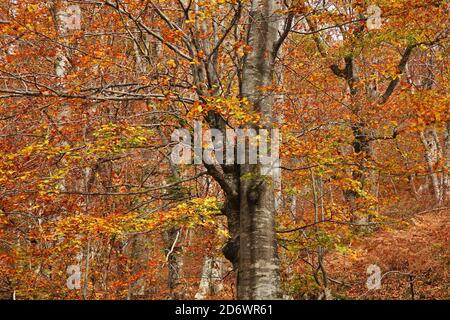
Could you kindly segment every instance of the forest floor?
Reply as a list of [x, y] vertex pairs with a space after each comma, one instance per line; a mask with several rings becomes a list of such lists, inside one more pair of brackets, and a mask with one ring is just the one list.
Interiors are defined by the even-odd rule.
[[[343, 299], [450, 299], [450, 210], [447, 208], [442, 210], [427, 211], [402, 218], [391, 224], [367, 235], [350, 244], [352, 254], [330, 254], [326, 261], [327, 270], [330, 278], [330, 286], [335, 297]], [[372, 265], [380, 267], [382, 276], [381, 287], [377, 290], [368, 290], [367, 281], [370, 275], [367, 268]]]

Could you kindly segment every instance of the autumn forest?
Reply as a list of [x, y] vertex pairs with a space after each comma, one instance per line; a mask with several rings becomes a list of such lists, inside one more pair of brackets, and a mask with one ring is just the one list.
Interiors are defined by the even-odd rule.
[[450, 187], [449, 2], [441, 0], [0, 0], [0, 300], [361, 300], [450, 300]]

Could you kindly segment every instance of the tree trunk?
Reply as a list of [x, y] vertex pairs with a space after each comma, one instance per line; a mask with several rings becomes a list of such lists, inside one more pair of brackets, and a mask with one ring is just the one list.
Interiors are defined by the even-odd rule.
[[[277, 251], [277, 243], [275, 229], [275, 200], [273, 179], [261, 176], [261, 165], [255, 164], [245, 164], [240, 166], [240, 245], [238, 269], [238, 282], [237, 287], [238, 299], [279, 299], [281, 294], [280, 286], [279, 261]], [[280, 8], [276, 0], [253, 0], [251, 5], [250, 22], [248, 37], [248, 45], [252, 47], [252, 52], [248, 54], [244, 62], [241, 92], [242, 96], [248, 98], [254, 110], [260, 113], [261, 117], [259, 128], [271, 129], [272, 121], [272, 112], [273, 98], [260, 88], [272, 85], [274, 66], [274, 52], [278, 31], [278, 24], [276, 10]]]
[[222, 274], [222, 261], [216, 258], [212, 257], [205, 257], [199, 289], [195, 296], [195, 300], [201, 300], [205, 299], [210, 295], [214, 295], [218, 293], [223, 289]]
[[146, 290], [146, 283], [144, 278], [143, 273], [146, 267], [148, 259], [148, 250], [146, 246], [147, 240], [145, 234], [136, 235], [131, 241], [130, 250], [131, 261], [133, 261], [132, 272], [133, 275], [140, 274], [142, 275], [129, 285], [129, 290], [128, 295], [130, 299], [142, 298], [145, 294]]
[[436, 166], [439, 162], [439, 158], [440, 148], [439, 143], [436, 132], [434, 128], [430, 128], [425, 131], [420, 133], [420, 137], [423, 145], [425, 149], [425, 158], [431, 180], [431, 183], [435, 200], [437, 204], [441, 204], [443, 197], [443, 193], [440, 175], [436, 170]]
[[181, 236], [181, 230], [178, 228], [174, 228], [169, 230], [164, 233], [164, 240], [166, 249], [167, 259], [168, 273], [168, 277], [169, 299], [174, 300], [178, 300], [184, 298], [184, 291], [181, 287], [182, 271], [183, 267], [182, 250], [182, 246], [179, 244]]
[[450, 197], [450, 120], [447, 120], [444, 131], [444, 195], [443, 193], [444, 200]]

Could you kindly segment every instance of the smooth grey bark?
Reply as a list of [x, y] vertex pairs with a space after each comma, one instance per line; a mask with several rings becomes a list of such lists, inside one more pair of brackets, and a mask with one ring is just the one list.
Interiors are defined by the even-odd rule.
[[[280, 282], [280, 272], [275, 229], [275, 199], [273, 179], [261, 176], [260, 171], [261, 165], [244, 164], [240, 166], [240, 240], [237, 293], [239, 299], [277, 299], [281, 297]], [[260, 113], [261, 121], [256, 129], [264, 128], [270, 129], [272, 125], [272, 115], [273, 97], [260, 88], [271, 86], [274, 69], [275, 50], [278, 36], [278, 18], [276, 12], [279, 8], [279, 1], [269, 0], [253, 0], [251, 4], [250, 21], [247, 44], [253, 49], [245, 58], [241, 88], [241, 95], [249, 100], [254, 110]]]

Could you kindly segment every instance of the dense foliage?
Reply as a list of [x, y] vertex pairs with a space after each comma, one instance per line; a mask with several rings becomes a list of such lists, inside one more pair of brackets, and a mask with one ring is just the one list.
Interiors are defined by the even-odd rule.
[[[2, 0], [0, 4], [0, 298], [8, 299], [133, 299], [234, 298], [236, 294], [236, 261], [229, 262], [221, 251], [235, 235], [227, 208], [233, 190], [227, 182], [228, 168], [208, 165], [178, 165], [170, 160], [173, 130], [183, 128], [193, 131], [194, 121], [202, 119], [204, 128], [233, 128], [261, 123], [265, 116], [242, 91], [247, 61], [255, 51], [247, 37], [253, 21], [251, 3], [268, 3], [273, 1], [227, 0], [85, 0], [74, 1]], [[280, 21], [273, 76], [268, 85], [257, 87], [261, 94], [273, 97], [273, 126], [281, 130], [281, 178], [274, 181], [275, 194], [277, 249], [280, 261], [281, 287], [285, 298], [307, 299], [444, 299], [449, 297], [450, 110], [448, 92], [448, 2], [435, 0], [336, 0], [316, 1], [288, 0], [281, 3], [273, 16]], [[370, 290], [366, 286], [368, 266], [377, 265], [382, 271], [381, 289]], [[368, 7], [375, 4], [381, 13], [381, 26], [371, 29]]]

